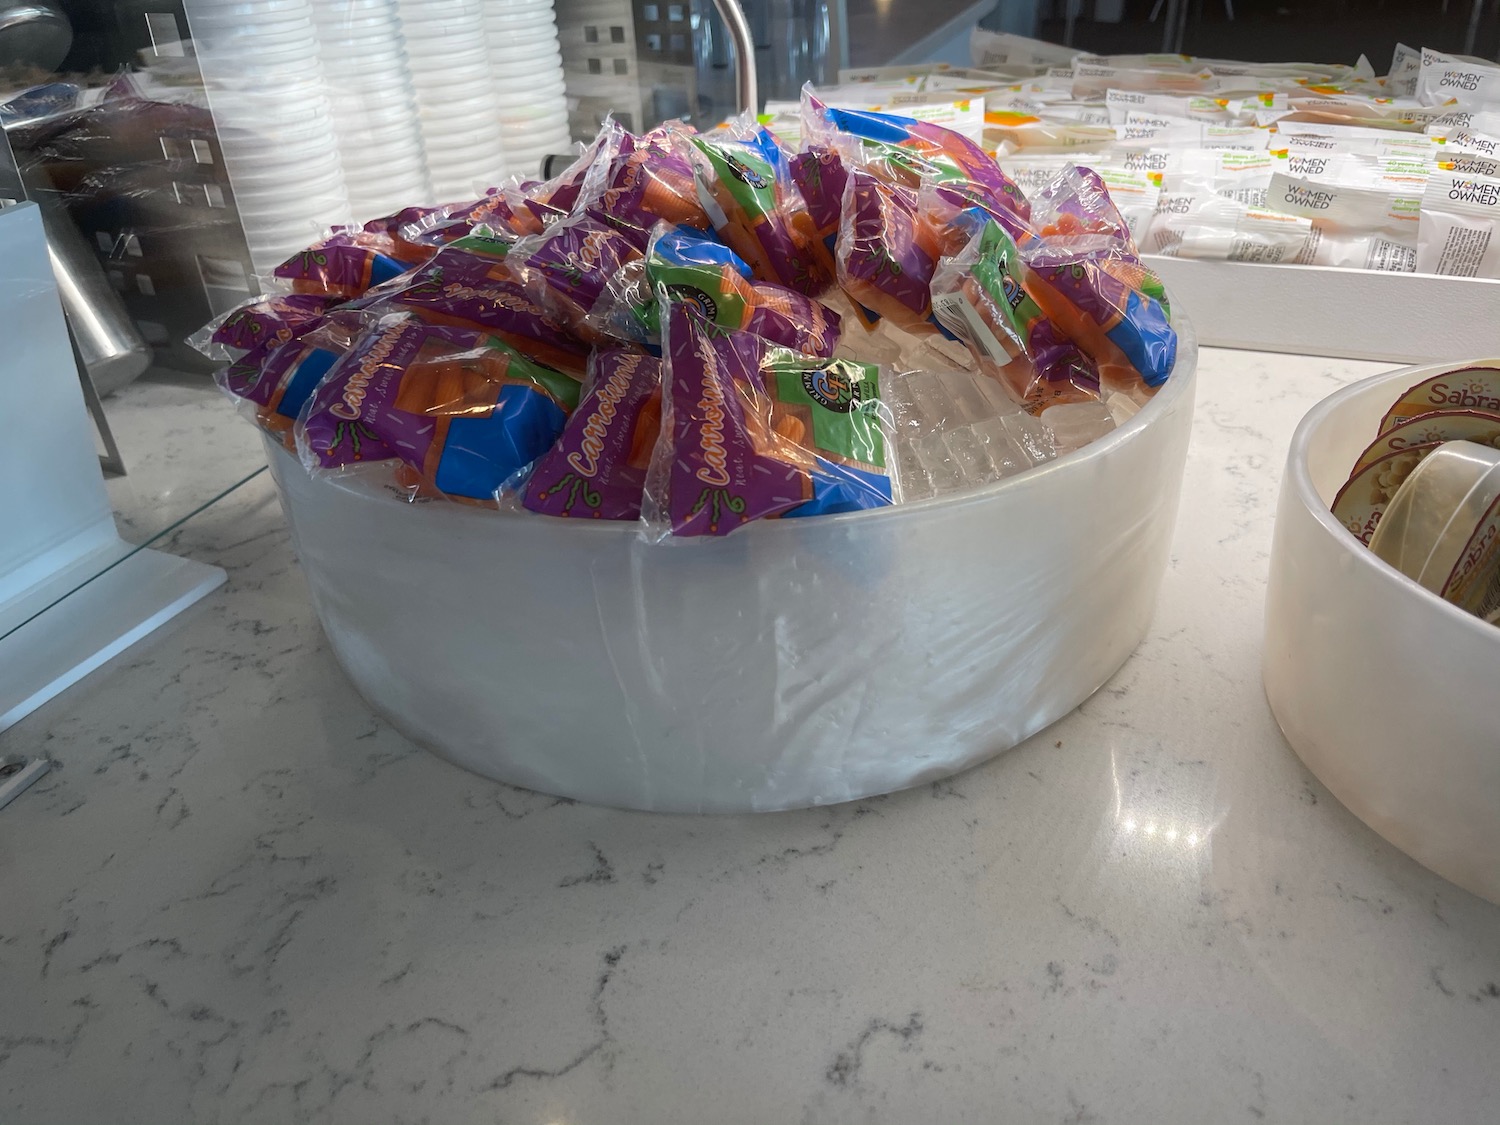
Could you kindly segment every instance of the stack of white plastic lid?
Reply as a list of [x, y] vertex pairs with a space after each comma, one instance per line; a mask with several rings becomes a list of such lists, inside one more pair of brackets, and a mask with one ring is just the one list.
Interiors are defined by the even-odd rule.
[[502, 181], [506, 170], [501, 124], [496, 112], [497, 91], [485, 33], [484, 0], [399, 0], [399, 11], [420, 118], [422, 136], [431, 183], [439, 203], [472, 198], [485, 187]]
[[187, 14], [235, 198], [256, 272], [265, 275], [286, 258], [315, 240], [330, 226], [351, 223], [352, 216], [336, 141], [336, 133], [319, 58], [320, 47], [309, 0], [188, 0]]
[[552, 0], [483, 0], [496, 92], [495, 113], [499, 121], [510, 173], [527, 177], [536, 177], [543, 157], [572, 150], [562, 60]]
[[349, 200], [358, 223], [414, 205], [435, 203], [425, 159], [420, 121], [396, 0], [311, 0]]

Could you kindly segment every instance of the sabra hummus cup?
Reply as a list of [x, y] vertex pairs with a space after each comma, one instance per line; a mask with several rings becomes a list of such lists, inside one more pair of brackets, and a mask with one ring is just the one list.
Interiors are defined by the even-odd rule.
[[1370, 550], [1432, 592], [1476, 614], [1486, 606], [1497, 563], [1495, 526], [1500, 502], [1500, 450], [1464, 441], [1452, 441], [1439, 446], [1414, 469], [1392, 498], [1370, 541]]

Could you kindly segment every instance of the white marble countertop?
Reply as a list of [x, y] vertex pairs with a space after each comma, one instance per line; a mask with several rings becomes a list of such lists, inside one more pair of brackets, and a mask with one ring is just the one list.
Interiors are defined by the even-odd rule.
[[946, 783], [848, 806], [736, 819], [652, 816], [585, 807], [495, 785], [427, 756], [374, 717], [337, 669], [312, 613], [269, 481], [263, 475], [187, 522], [168, 546], [229, 569], [229, 586], [185, 618], [0, 736], [4, 750], [53, 755], [61, 766], [0, 814], [0, 1121], [31, 1122], [917, 1122], [1479, 1121], [1500, 1119], [1500, 911], [1430, 874], [1370, 833], [1310, 777], [1279, 737], [1262, 695], [1258, 665], [1264, 581], [1281, 460], [1293, 425], [1314, 401], [1378, 365], [1212, 351], [1206, 353], [1175, 553], [1148, 641], [1093, 700], [1020, 748]]

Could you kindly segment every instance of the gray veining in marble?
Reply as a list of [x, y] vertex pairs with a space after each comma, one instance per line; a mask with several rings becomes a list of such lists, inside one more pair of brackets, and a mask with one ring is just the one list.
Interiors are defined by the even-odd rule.
[[270, 484], [263, 476], [189, 521], [167, 547], [228, 569], [228, 588], [0, 737], [3, 749], [54, 755], [60, 767], [0, 815], [0, 1120], [7, 1122], [917, 1122], [1483, 1121], [1500, 1119], [1500, 911], [1424, 871], [1362, 826], [1312, 779], [1279, 738], [1262, 696], [1258, 670], [1264, 579], [1281, 460], [1294, 423], [1315, 400], [1377, 365], [1209, 351], [1203, 357], [1200, 405], [1174, 554], [1151, 636], [1119, 674], [1077, 712], [1004, 757], [949, 781], [890, 797], [806, 812], [733, 818], [651, 816], [590, 808], [493, 784], [439, 762], [375, 719], [336, 668], [311, 611]]

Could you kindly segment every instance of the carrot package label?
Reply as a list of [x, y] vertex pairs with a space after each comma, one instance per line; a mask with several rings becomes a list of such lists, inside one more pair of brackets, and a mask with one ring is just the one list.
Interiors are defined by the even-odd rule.
[[661, 360], [628, 350], [597, 351], [590, 364], [590, 384], [555, 445], [538, 461], [525, 487], [524, 507], [548, 515], [631, 521], [640, 515], [647, 471], [660, 429], [661, 403]]
[[422, 484], [449, 496], [490, 501], [505, 480], [545, 453], [561, 432], [567, 416], [577, 402], [580, 387], [574, 379], [530, 361], [494, 336], [469, 330], [432, 326], [412, 318], [385, 322], [368, 332], [335, 364], [312, 397], [299, 428], [298, 447], [311, 470], [329, 470], [381, 461], [404, 462]]
[[722, 330], [688, 304], [673, 302], [667, 311], [664, 431], [648, 475], [645, 511], [649, 523], [677, 536], [723, 535], [754, 519], [850, 511], [892, 504], [893, 489], [876, 366], [799, 355], [747, 333]]

